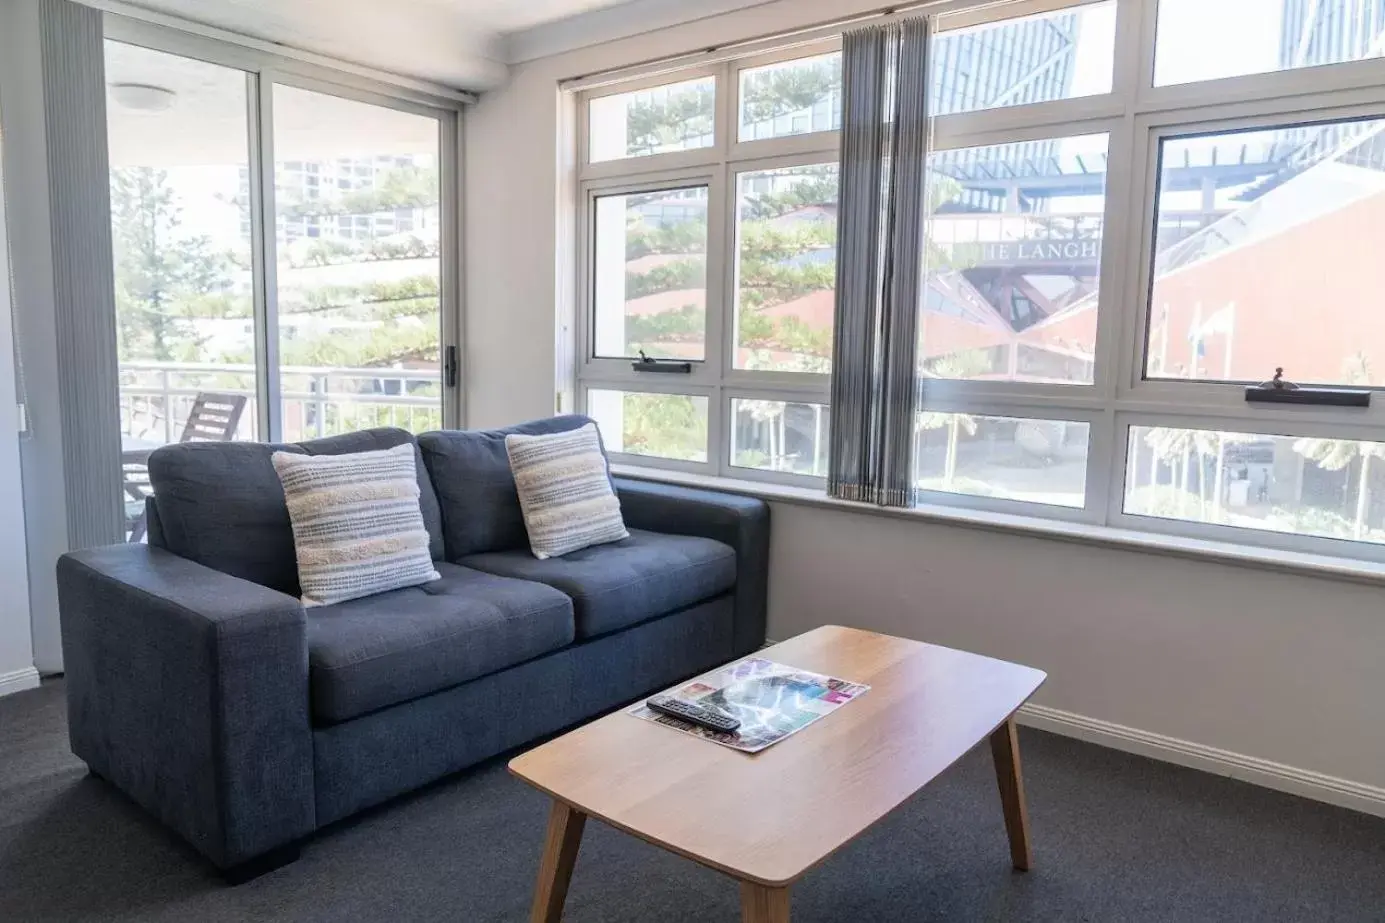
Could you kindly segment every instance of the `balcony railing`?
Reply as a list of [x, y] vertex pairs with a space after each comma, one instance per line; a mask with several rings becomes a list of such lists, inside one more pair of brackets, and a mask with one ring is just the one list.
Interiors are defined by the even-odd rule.
[[[418, 432], [442, 427], [440, 371], [433, 369], [282, 367], [281, 374], [283, 440], [296, 441], [378, 426], [394, 426]], [[121, 362], [120, 414], [122, 435], [155, 443], [177, 442], [198, 393], [246, 394], [249, 400], [235, 438], [255, 440], [259, 432], [259, 410], [256, 400], [256, 378], [254, 365], [161, 362]]]

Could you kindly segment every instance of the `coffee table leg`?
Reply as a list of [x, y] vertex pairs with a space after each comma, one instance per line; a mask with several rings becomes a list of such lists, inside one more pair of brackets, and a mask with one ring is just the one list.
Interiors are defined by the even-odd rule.
[[1025, 871], [1031, 867], [1032, 859], [1016, 724], [1012, 716], [991, 735], [990, 740], [1014, 869]]
[[575, 864], [587, 815], [556, 799], [551, 808], [530, 918], [532, 923], [556, 923], [560, 920], [573, 869]]
[[789, 888], [773, 888], [742, 880], [741, 887], [742, 913], [742, 923], [789, 923], [790, 913]]

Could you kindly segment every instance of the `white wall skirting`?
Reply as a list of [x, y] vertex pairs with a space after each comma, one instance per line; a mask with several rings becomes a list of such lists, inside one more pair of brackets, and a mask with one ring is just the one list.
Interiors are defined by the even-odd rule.
[[4, 673], [0, 673], [0, 697], [37, 687], [40, 683], [40, 677], [38, 671], [32, 667]]
[[1017, 716], [1020, 724], [1123, 751], [1248, 782], [1257, 785], [1378, 816], [1385, 817], [1385, 789], [1121, 725], [1031, 703], [1022, 706]]

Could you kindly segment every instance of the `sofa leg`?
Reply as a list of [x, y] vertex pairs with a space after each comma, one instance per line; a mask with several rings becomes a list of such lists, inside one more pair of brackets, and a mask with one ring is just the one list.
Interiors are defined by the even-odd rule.
[[272, 850], [238, 865], [222, 870], [222, 875], [227, 884], [233, 886], [244, 884], [254, 879], [292, 863], [300, 857], [301, 849], [299, 844], [293, 843]]

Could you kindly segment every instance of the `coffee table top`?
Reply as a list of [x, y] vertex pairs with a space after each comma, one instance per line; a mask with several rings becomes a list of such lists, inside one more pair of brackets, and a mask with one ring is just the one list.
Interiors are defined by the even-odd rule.
[[898, 806], [1004, 723], [1047, 677], [1039, 670], [943, 647], [850, 628], [827, 625], [754, 654], [763, 658], [873, 686], [869, 692], [758, 754], [750, 755], [617, 711], [515, 758], [508, 766], [515, 775], [582, 812], [670, 850], [737, 877], [773, 887], [787, 885]]

